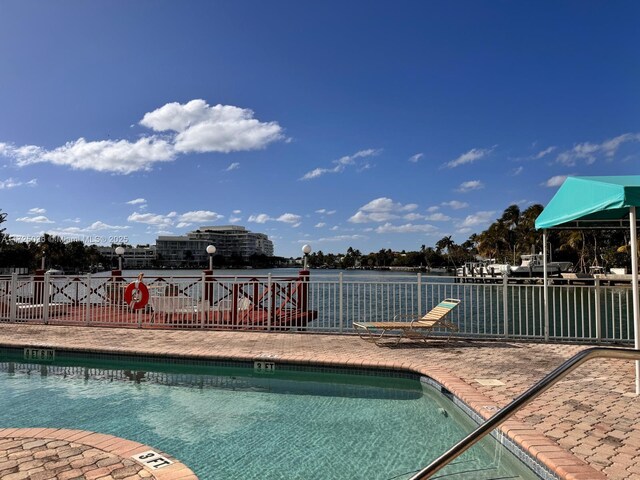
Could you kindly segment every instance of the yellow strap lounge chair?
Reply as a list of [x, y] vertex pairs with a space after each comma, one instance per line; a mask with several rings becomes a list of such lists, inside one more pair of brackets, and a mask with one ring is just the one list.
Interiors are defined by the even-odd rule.
[[457, 307], [461, 300], [452, 298], [446, 298], [426, 314], [422, 317], [418, 317], [414, 314], [401, 314], [394, 316], [393, 321], [381, 322], [354, 322], [353, 325], [360, 337], [366, 340], [378, 344], [388, 332], [396, 331], [400, 333], [396, 337], [396, 345], [403, 337], [414, 338], [426, 341], [428, 333], [434, 330], [441, 329], [447, 330], [450, 332], [458, 332], [458, 327], [445, 319], [450, 312]]

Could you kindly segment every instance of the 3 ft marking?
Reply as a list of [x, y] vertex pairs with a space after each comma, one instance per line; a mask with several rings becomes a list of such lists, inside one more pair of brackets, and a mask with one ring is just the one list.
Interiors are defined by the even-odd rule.
[[26, 360], [55, 361], [55, 350], [51, 349], [33, 348], [24, 348], [24, 359]]
[[144, 465], [155, 470], [171, 465], [173, 462], [154, 451], [147, 451], [130, 457]]
[[254, 371], [258, 373], [274, 373], [276, 368], [274, 362], [256, 361], [254, 363]]

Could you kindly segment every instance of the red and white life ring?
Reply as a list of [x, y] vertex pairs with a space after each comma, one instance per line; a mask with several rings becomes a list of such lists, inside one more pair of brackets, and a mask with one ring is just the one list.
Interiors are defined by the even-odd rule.
[[146, 306], [149, 300], [149, 293], [148, 289], [145, 284], [140, 281], [136, 281], [129, 284], [126, 289], [124, 293], [124, 297], [125, 301], [131, 308], [135, 310], [143, 308]]

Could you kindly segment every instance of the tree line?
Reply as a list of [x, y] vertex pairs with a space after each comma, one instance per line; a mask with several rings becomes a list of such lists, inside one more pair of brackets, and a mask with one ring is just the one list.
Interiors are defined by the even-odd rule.
[[[473, 234], [461, 244], [457, 244], [450, 235], [438, 240], [433, 247], [422, 245], [414, 251], [383, 249], [365, 254], [350, 246], [345, 253], [325, 253], [319, 250], [308, 255], [308, 265], [313, 268], [375, 268], [398, 267], [454, 268], [479, 258], [491, 259], [497, 263], [519, 264], [521, 254], [542, 252], [542, 233], [535, 230], [535, 220], [543, 210], [543, 205], [535, 204], [523, 210], [516, 205], [510, 205], [485, 231]], [[94, 245], [87, 245], [80, 241], [68, 242], [57, 236], [45, 234], [38, 241], [20, 242], [13, 239], [0, 228], [0, 267], [40, 268], [42, 255], [46, 257], [46, 267], [60, 268], [70, 272], [87, 271], [94, 266], [101, 264], [110, 269], [112, 260], [102, 255]], [[627, 230], [548, 231], [548, 248], [553, 260], [573, 262], [576, 271], [587, 272], [593, 268], [630, 267], [629, 239]], [[250, 259], [214, 257], [215, 267], [243, 267], [266, 268], [286, 264], [286, 259], [261, 255]], [[7, 214], [0, 211], [0, 224], [5, 222]], [[158, 257], [157, 263], [160, 267], [162, 263]]]
[[[510, 205], [484, 232], [472, 234], [465, 242], [458, 244], [450, 236], [446, 236], [436, 242], [433, 248], [422, 245], [419, 250], [395, 252], [389, 249], [384, 249], [364, 255], [358, 250], [350, 247], [345, 254], [326, 254], [321, 251], [314, 252], [309, 255], [309, 266], [315, 268], [374, 268], [397, 267], [455, 268], [480, 259], [490, 259], [494, 262], [515, 265], [520, 264], [520, 255], [543, 252], [542, 233], [535, 229], [535, 221], [545, 207], [535, 203], [522, 211], [518, 205]], [[552, 260], [572, 262], [576, 271], [588, 272], [595, 268], [630, 267], [631, 259], [629, 252], [629, 232], [625, 230], [563, 230], [547, 232], [548, 248]]]

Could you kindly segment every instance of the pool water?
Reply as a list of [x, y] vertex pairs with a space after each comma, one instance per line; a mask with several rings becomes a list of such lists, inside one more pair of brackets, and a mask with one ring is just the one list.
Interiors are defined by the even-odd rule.
[[[40, 427], [81, 429], [110, 434], [137, 441], [172, 455], [190, 467], [200, 479], [406, 479], [473, 429], [473, 423], [440, 393], [414, 379], [290, 371], [271, 374], [257, 373], [248, 368], [239, 368], [115, 362], [106, 363], [72, 360], [45, 365], [32, 364], [0, 358], [0, 427]], [[434, 478], [461, 479], [530, 479], [538, 478], [491, 438], [475, 446]]]

